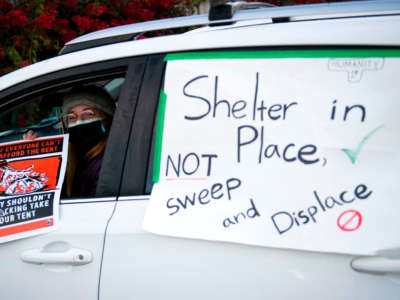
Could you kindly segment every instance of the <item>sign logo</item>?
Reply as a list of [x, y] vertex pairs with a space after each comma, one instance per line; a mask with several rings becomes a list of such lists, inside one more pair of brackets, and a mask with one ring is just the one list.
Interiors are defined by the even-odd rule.
[[331, 71], [342, 71], [348, 73], [348, 82], [359, 82], [362, 78], [364, 71], [377, 71], [383, 69], [384, 62], [384, 58], [361, 58], [357, 59], [353, 58], [338, 58], [334, 59], [330, 59], [328, 63], [328, 69]]
[[356, 230], [361, 226], [362, 222], [362, 218], [361, 213], [355, 210], [348, 210], [343, 212], [342, 212], [339, 216], [337, 220], [337, 224], [340, 229], [347, 232], [355, 231]]

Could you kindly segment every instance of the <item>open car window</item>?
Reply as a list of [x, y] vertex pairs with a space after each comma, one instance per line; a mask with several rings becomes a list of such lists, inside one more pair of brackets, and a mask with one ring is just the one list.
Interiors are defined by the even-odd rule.
[[42, 97], [37, 97], [30, 101], [16, 107], [0, 116], [0, 143], [4, 142], [20, 140], [22, 139], [24, 134], [31, 130], [33, 130], [39, 137], [53, 135], [62, 134], [64, 131], [60, 121], [61, 120], [60, 109], [62, 101], [57, 101], [59, 99], [56, 98], [55, 101], [51, 101], [53, 97], [59, 97], [63, 97], [57, 93], [46, 95]]
[[[72, 127], [69, 130], [66, 120], [67, 113], [62, 111], [64, 99], [76, 90], [86, 90], [103, 91], [105, 95], [109, 96], [107, 101], [117, 104], [121, 88], [124, 82], [124, 77], [119, 76], [102, 80], [80, 83], [50, 90], [42, 94], [35, 94], [34, 96], [25, 98], [23, 103], [18, 104], [0, 114], [0, 144], [18, 142], [71, 133]], [[104, 149], [109, 140], [108, 136], [113, 117], [107, 115], [107, 131], [103, 128], [102, 147], [97, 150], [96, 155], [88, 156], [89, 150], [92, 150], [94, 144], [80, 153], [78, 152], [82, 146], [75, 144], [71, 146], [71, 137], [69, 144], [67, 170], [61, 195], [64, 198], [73, 198], [92, 197], [96, 195], [96, 189], [99, 176], [102, 165]], [[93, 94], [93, 103], [99, 103], [101, 99]], [[81, 141], [90, 140], [91, 134], [82, 136]], [[90, 164], [94, 164], [95, 157], [98, 161], [95, 167], [89, 168]], [[87, 170], [94, 170], [94, 175], [90, 174], [86, 176]], [[80, 103], [79, 94], [74, 101]], [[87, 101], [83, 97], [81, 101]], [[104, 118], [101, 122], [105, 124]]]
[[[1, 114], [0, 115], [0, 143], [21, 140], [26, 133], [32, 129], [38, 137], [42, 137], [67, 133], [61, 121], [62, 115], [61, 109], [64, 95], [75, 87], [70, 87], [63, 89], [54, 91], [45, 94], [41, 96], [37, 96]], [[119, 77], [97, 82], [91, 84], [103, 87], [111, 96], [117, 102], [121, 87], [125, 78]]]

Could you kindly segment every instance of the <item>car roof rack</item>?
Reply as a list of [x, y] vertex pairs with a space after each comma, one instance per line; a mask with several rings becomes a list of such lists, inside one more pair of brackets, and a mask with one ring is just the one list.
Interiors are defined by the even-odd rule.
[[228, 20], [232, 19], [235, 13], [240, 10], [248, 9], [252, 9], [264, 7], [274, 7], [276, 6], [268, 3], [256, 2], [250, 2], [239, 1], [235, 2], [228, 2], [215, 5], [211, 7], [208, 16], [209, 21], [222, 20]]
[[361, 1], [343, 2], [290, 6], [282, 6], [266, 7], [265, 3], [260, 3], [230, 2], [222, 4], [218, 4], [210, 9], [209, 14], [187, 16], [167, 19], [157, 20], [114, 27], [86, 34], [68, 42], [60, 51], [59, 55], [104, 45], [134, 40], [145, 33], [154, 31], [199, 26], [211, 26], [231, 24], [236, 22], [254, 20], [278, 22], [285, 20], [285, 22], [307, 20], [337, 18], [361, 16], [390, 15], [400, 14], [400, 1], [396, 0], [377, 0], [373, 1]]

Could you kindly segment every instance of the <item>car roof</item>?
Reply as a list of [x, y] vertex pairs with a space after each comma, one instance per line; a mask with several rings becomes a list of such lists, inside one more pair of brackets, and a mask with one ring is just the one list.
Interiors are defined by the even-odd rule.
[[[104, 46], [77, 51], [51, 58], [15, 71], [0, 77], [0, 90], [4, 90], [26, 80], [61, 70], [87, 64], [121, 58], [143, 55], [189, 51], [224, 49], [231, 49], [247, 47], [255, 47], [320, 46], [396, 46], [400, 46], [400, 1], [366, 1], [360, 3], [365, 4], [370, 10], [368, 14], [358, 12], [357, 17], [336, 17], [326, 18], [324, 14], [313, 14], [314, 18], [303, 20], [299, 14], [289, 22], [273, 22], [271, 18], [264, 15], [263, 19], [237, 21], [233, 24], [213, 27], [209, 27], [205, 30], [195, 30], [190, 33], [180, 34], [137, 40], [132, 40], [108, 44]], [[84, 40], [88, 41], [100, 33], [94, 33], [75, 40], [80, 43]], [[101, 34], [120, 33], [121, 28], [104, 30]], [[312, 11], [318, 11], [317, 7], [324, 7], [319, 13], [326, 12], [325, 8], [330, 5], [313, 5]], [[376, 11], [371, 10], [372, 5], [377, 8], [376, 3], [388, 3], [381, 8]], [[254, 9], [251, 13], [258, 14], [266, 9]], [[352, 7], [358, 3], [350, 2], [343, 6]], [[294, 6], [289, 10], [295, 10]], [[355, 11], [349, 15], [355, 15]]]
[[[139, 35], [148, 32], [160, 30], [197, 26], [212, 25], [214, 30], [219, 30], [217, 25], [226, 23], [228, 20], [231, 25], [245, 21], [253, 21], [264, 22], [268, 19], [271, 23], [284, 21], [289, 22], [304, 20], [327, 19], [362, 16], [396, 14], [400, 13], [400, 2], [397, 0], [381, 0], [379, 1], [363, 1], [339, 2], [318, 4], [287, 6], [266, 7], [261, 6], [256, 9], [250, 9], [255, 6], [253, 2], [245, 3], [241, 6], [242, 10], [236, 11], [232, 16], [217, 19], [212, 16], [212, 9], [209, 14], [181, 17], [151, 21], [140, 23], [124, 25], [98, 31], [81, 36], [68, 42], [60, 53], [66, 53], [96, 46], [135, 39]], [[237, 2], [228, 2], [226, 5], [236, 6]]]

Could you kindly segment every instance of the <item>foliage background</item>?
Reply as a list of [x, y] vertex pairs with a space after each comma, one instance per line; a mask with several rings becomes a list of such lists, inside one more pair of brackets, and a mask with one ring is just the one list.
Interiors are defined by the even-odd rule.
[[[195, 13], [196, 7], [205, 0], [98, 0], [94, 1], [76, 0], [0, 0], [0, 76], [11, 71], [30, 64], [56, 55], [66, 42], [80, 35], [94, 31], [120, 25], [191, 14]], [[323, 0], [268, 0], [262, 2], [268, 2], [278, 5], [285, 5], [326, 2]]]
[[56, 55], [65, 43], [79, 35], [115, 26], [194, 13], [196, 6], [203, 0], [144, 0], [140, 1], [124, 0], [99, 0], [95, 1], [61, 0], [21, 0], [12, 2], [7, 0], [0, 0], [0, 75], [49, 57]]

